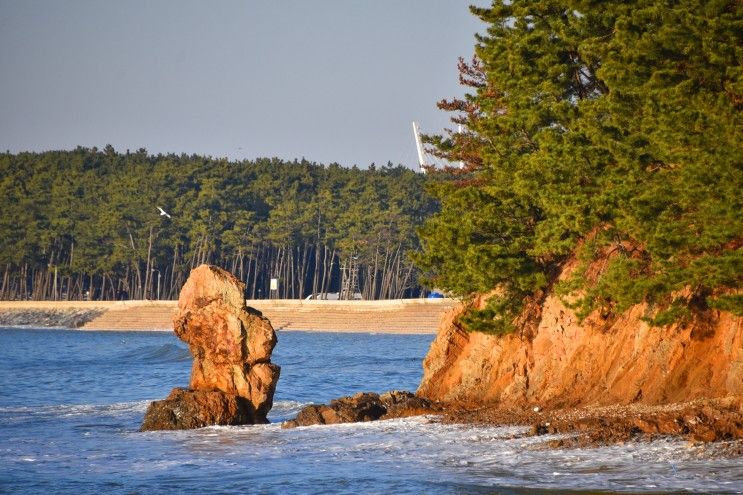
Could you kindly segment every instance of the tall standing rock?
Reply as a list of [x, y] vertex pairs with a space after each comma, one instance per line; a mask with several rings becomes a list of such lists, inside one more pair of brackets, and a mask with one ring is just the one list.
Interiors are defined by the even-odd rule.
[[210, 265], [201, 265], [192, 271], [180, 294], [177, 313], [174, 318], [174, 331], [179, 338], [188, 344], [193, 357], [193, 362], [189, 390], [175, 389], [166, 400], [153, 402], [146, 412], [142, 430], [194, 428], [214, 424], [250, 424], [267, 422], [266, 416], [272, 405], [273, 396], [280, 372], [280, 367], [270, 362], [271, 353], [276, 343], [276, 335], [269, 321], [258, 312], [246, 306], [244, 298], [244, 284], [228, 272]]

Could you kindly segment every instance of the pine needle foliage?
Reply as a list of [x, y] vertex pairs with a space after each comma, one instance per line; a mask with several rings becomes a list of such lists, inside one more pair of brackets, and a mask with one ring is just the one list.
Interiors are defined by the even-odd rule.
[[[478, 37], [473, 62], [459, 61], [460, 81], [470, 89], [464, 98], [439, 102], [466, 131], [427, 138], [441, 157], [467, 163], [465, 170], [448, 170], [430, 188], [440, 200], [442, 209], [419, 230], [424, 250], [416, 259], [431, 284], [463, 296], [498, 288], [488, 307], [463, 319], [471, 329], [499, 333], [508, 332], [526, 299], [551, 285], [564, 262], [576, 253], [585, 267], [558, 288], [583, 317], [596, 309], [617, 313], [643, 301], [656, 310], [647, 319], [658, 326], [682, 321], [695, 312], [713, 307], [742, 315], [743, 249], [743, 160], [741, 107], [743, 103], [742, 59], [743, 4], [734, 0], [618, 1], [495, 0], [489, 8], [471, 8], [487, 25], [487, 33]], [[585, 269], [611, 252], [601, 273], [587, 278]]]

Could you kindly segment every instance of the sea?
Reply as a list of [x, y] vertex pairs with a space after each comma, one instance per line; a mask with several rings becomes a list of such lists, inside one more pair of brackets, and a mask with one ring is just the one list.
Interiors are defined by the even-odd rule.
[[362, 391], [415, 390], [422, 376], [422, 360], [433, 338], [429, 335], [412, 335], [281, 332], [272, 360], [282, 367], [269, 426], [211, 427], [187, 431], [138, 432], [146, 408], [151, 401], [164, 398], [173, 387], [188, 384], [191, 357], [185, 345], [169, 332], [104, 332], [20, 328], [0, 330], [0, 494], [141, 494], [164, 493], [215, 494], [450, 494], [709, 493], [743, 493], [743, 457], [720, 454], [726, 446], [704, 447], [673, 439], [650, 442], [634, 442], [597, 448], [545, 449], [544, 442], [559, 436], [529, 437], [523, 427], [488, 427], [442, 424], [433, 416], [365, 423], [281, 429], [279, 423], [296, 415], [301, 407]]

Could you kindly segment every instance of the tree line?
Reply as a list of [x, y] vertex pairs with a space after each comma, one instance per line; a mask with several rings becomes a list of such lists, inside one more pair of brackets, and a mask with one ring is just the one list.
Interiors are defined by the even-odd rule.
[[[743, 4], [736, 1], [675, 0], [671, 1], [494, 0], [489, 8], [471, 8], [487, 28], [478, 38], [473, 61], [459, 61], [460, 82], [468, 88], [467, 96], [438, 103], [465, 131], [427, 137], [441, 157], [466, 163], [465, 170], [449, 170], [431, 189], [443, 206], [421, 229], [423, 251], [416, 259], [430, 283], [460, 295], [496, 290], [486, 309], [471, 312], [463, 321], [475, 329], [497, 333], [509, 331], [529, 301], [539, 300], [554, 287], [582, 318], [595, 311], [609, 318], [643, 301], [647, 305], [646, 320], [658, 325], [687, 320], [715, 308], [743, 315], [743, 134], [743, 73], [740, 60], [743, 28]], [[572, 260], [578, 260], [571, 277], [555, 286], [557, 274]]]
[[[149, 155], [145, 149], [120, 154], [108, 145], [103, 150], [79, 147], [71, 151], [28, 152], [0, 154], [0, 274], [0, 299], [70, 300], [175, 299], [191, 268], [202, 263], [212, 263], [229, 270], [245, 282], [247, 298], [323, 298], [334, 292], [345, 298], [383, 299], [418, 296], [421, 288], [409, 254], [419, 248], [414, 230], [438, 205], [424, 190], [424, 177], [402, 166], [370, 167], [366, 170], [294, 160], [264, 159], [237, 162], [194, 155]], [[277, 279], [276, 291], [271, 289], [271, 279]]]

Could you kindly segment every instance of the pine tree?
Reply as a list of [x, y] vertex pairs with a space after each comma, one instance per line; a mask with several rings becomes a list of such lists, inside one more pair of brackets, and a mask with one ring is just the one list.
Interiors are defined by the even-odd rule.
[[580, 273], [561, 291], [583, 296], [579, 304], [583, 316], [595, 308], [618, 312], [642, 300], [657, 304], [656, 324], [675, 321], [691, 310], [715, 305], [740, 312], [741, 258], [741, 102], [740, 63], [741, 6], [736, 2], [617, 2], [528, 0], [519, 2], [495, 1], [490, 8], [472, 10], [489, 25], [486, 35], [479, 37], [473, 64], [460, 63], [460, 80], [472, 90], [464, 99], [440, 102], [440, 108], [458, 113], [453, 120], [466, 126], [466, 133], [429, 138], [442, 156], [469, 163], [466, 172], [453, 171], [432, 189], [443, 208], [420, 230], [424, 252], [417, 258], [430, 283], [462, 295], [497, 289], [484, 312], [469, 315], [472, 328], [497, 332], [507, 331], [526, 300], [544, 293], [565, 261], [582, 245], [584, 259], [613, 253], [604, 273], [590, 280]]

